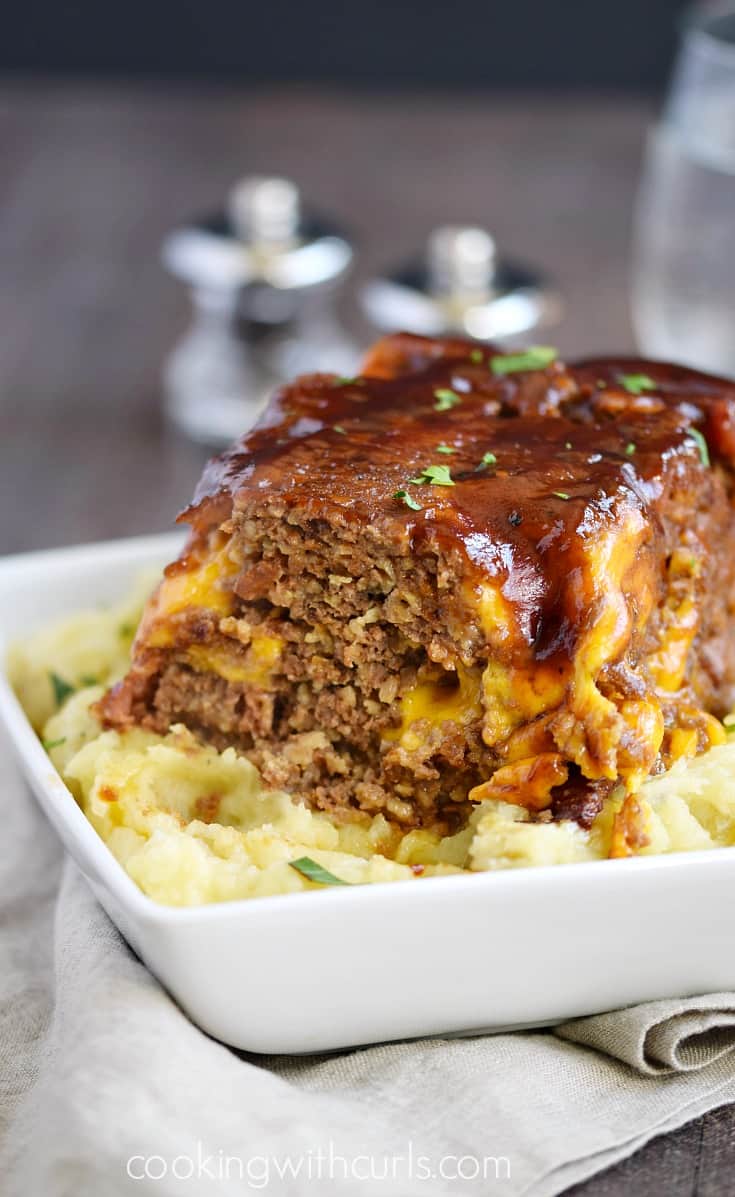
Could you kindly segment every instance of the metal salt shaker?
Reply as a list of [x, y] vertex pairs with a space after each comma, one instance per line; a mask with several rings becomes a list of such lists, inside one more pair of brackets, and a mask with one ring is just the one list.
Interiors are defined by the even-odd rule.
[[472, 226], [442, 226], [432, 231], [424, 252], [411, 261], [367, 282], [361, 290], [361, 303], [367, 319], [377, 328], [386, 331], [399, 329], [432, 336], [452, 334], [511, 345], [554, 325], [561, 319], [563, 309], [560, 296], [538, 271], [499, 256], [495, 240], [485, 229]]
[[273, 390], [296, 374], [324, 369], [347, 374], [354, 371], [360, 353], [336, 318], [333, 299], [353, 260], [353, 247], [342, 231], [304, 211], [298, 187], [286, 178], [247, 177], [230, 191], [225, 211], [172, 232], [163, 245], [163, 261], [170, 271], [189, 286], [193, 309], [192, 324], [165, 364], [166, 411], [175, 424], [195, 440], [222, 445], [243, 433], [252, 425]]

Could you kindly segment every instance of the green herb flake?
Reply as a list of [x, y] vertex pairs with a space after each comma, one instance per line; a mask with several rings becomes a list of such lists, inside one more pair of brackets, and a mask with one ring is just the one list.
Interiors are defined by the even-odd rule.
[[656, 384], [650, 377], [644, 374], [632, 374], [628, 375], [618, 375], [618, 382], [631, 394], [638, 395], [647, 390], [655, 390]]
[[625, 455], [630, 456], [634, 455], [636, 451], [636, 444], [633, 442], [629, 442], [625, 448]]
[[416, 501], [406, 490], [402, 489], [396, 491], [393, 496], [396, 500], [401, 501], [409, 508], [414, 511], [418, 511], [422, 510], [422, 505]]
[[94, 686], [99, 684], [100, 679], [94, 675], [85, 674], [80, 677], [80, 684], [85, 687]]
[[53, 689], [54, 699], [57, 708], [61, 707], [68, 697], [75, 692], [75, 687], [69, 683], [55, 672], [49, 671], [49, 678]]
[[409, 479], [410, 483], [416, 485], [423, 485], [428, 484], [438, 486], [444, 486], [451, 487], [456, 484], [451, 478], [449, 466], [443, 464], [437, 465], [432, 464], [426, 467], [419, 476]]
[[688, 437], [695, 442], [698, 448], [701, 461], [704, 467], [710, 467], [710, 458], [707, 441], [701, 431], [696, 428], [690, 428], [687, 433]]
[[342, 425], [336, 424], [338, 425], [333, 425], [333, 430], [337, 433], [341, 435], [346, 435], [346, 430]]
[[492, 452], [486, 452], [483, 456], [481, 460], [481, 466], [489, 466], [497, 464], [497, 459], [496, 455]]
[[523, 352], [512, 354], [494, 356], [490, 362], [490, 367], [493, 374], [500, 376], [522, 371], [542, 369], [553, 363], [559, 355], [556, 348], [549, 346], [534, 346]]
[[434, 409], [439, 412], [446, 411], [451, 409], [461, 402], [461, 397], [453, 390], [446, 388], [441, 388], [434, 391], [435, 400]]
[[66, 737], [60, 737], [60, 738], [52, 740], [43, 739], [41, 742], [43, 747], [47, 752], [66, 743]]
[[450, 455], [456, 452], [455, 448], [442, 443], [436, 446], [436, 452], [445, 455]]
[[133, 623], [125, 622], [118, 626], [118, 634], [121, 639], [128, 639], [135, 635], [135, 626]]
[[310, 858], [305, 856], [288, 862], [291, 867], [311, 882], [323, 885], [349, 885], [350, 883], [339, 878]]
[[470, 360], [475, 364], [481, 364], [483, 359], [483, 355], [482, 350], [478, 349], [474, 349], [470, 354]]
[[552, 492], [554, 496], [562, 500], [569, 500], [571, 496], [567, 493], [562, 491], [556, 491]]
[[359, 376], [355, 377], [347, 376], [342, 376], [335, 379], [332, 385], [335, 387], [342, 387], [357, 384], [361, 382], [361, 378]]

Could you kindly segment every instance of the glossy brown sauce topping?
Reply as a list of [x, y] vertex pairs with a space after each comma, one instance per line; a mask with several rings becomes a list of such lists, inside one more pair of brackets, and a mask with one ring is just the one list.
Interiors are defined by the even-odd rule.
[[[328, 508], [331, 517], [376, 525], [395, 538], [407, 537], [416, 552], [427, 538], [449, 551], [460, 551], [477, 578], [497, 578], [507, 601], [516, 607], [525, 641], [538, 655], [555, 651], [564, 635], [564, 611], [557, 608], [565, 580], [575, 565], [581, 543], [620, 520], [626, 510], [639, 509], [650, 521], [657, 501], [675, 477], [706, 469], [706, 454], [731, 467], [735, 461], [735, 384], [681, 367], [628, 358], [590, 360], [570, 365], [556, 361], [545, 369], [496, 375], [491, 364], [498, 351], [473, 345], [459, 341], [428, 341], [403, 335], [380, 342], [367, 359], [365, 375], [348, 381], [325, 375], [305, 377], [276, 394], [257, 428], [208, 466], [185, 518], [201, 531], [226, 518], [230, 511], [271, 496], [315, 519]], [[695, 427], [706, 441], [691, 435]]]

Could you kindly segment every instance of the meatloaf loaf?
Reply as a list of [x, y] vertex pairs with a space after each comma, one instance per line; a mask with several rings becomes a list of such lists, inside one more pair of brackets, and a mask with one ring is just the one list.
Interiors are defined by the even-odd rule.
[[192, 526], [190, 539], [149, 602], [135, 641], [131, 670], [98, 706], [107, 727], [138, 725], [162, 732], [178, 722], [218, 746], [232, 745], [256, 763], [266, 781], [343, 820], [379, 813], [400, 825], [450, 831], [462, 823], [475, 800], [495, 797], [524, 805], [540, 820], [572, 818], [587, 826], [615, 787], [632, 796], [647, 776], [724, 738], [719, 720], [735, 698], [733, 465], [735, 461], [735, 384], [680, 367], [620, 358], [565, 363], [546, 347], [512, 355], [459, 340], [430, 340], [403, 334], [381, 340], [367, 355], [360, 377], [306, 376], [276, 394], [257, 428], [208, 465], [191, 505], [179, 517]]

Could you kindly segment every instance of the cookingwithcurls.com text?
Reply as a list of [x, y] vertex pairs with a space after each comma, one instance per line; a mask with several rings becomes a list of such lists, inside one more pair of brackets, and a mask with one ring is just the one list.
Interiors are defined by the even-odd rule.
[[325, 1147], [298, 1154], [229, 1154], [222, 1150], [209, 1152], [199, 1140], [193, 1153], [182, 1153], [172, 1157], [159, 1154], [132, 1154], [125, 1164], [129, 1180], [142, 1182], [171, 1181], [198, 1183], [208, 1180], [218, 1182], [239, 1181], [256, 1191], [277, 1188], [290, 1179], [301, 1184], [334, 1182], [431, 1181], [502, 1183], [511, 1179], [511, 1160], [504, 1155], [449, 1154], [433, 1156], [417, 1151], [410, 1140], [404, 1152], [394, 1154], [358, 1153], [350, 1155], [340, 1153], [331, 1140]]

